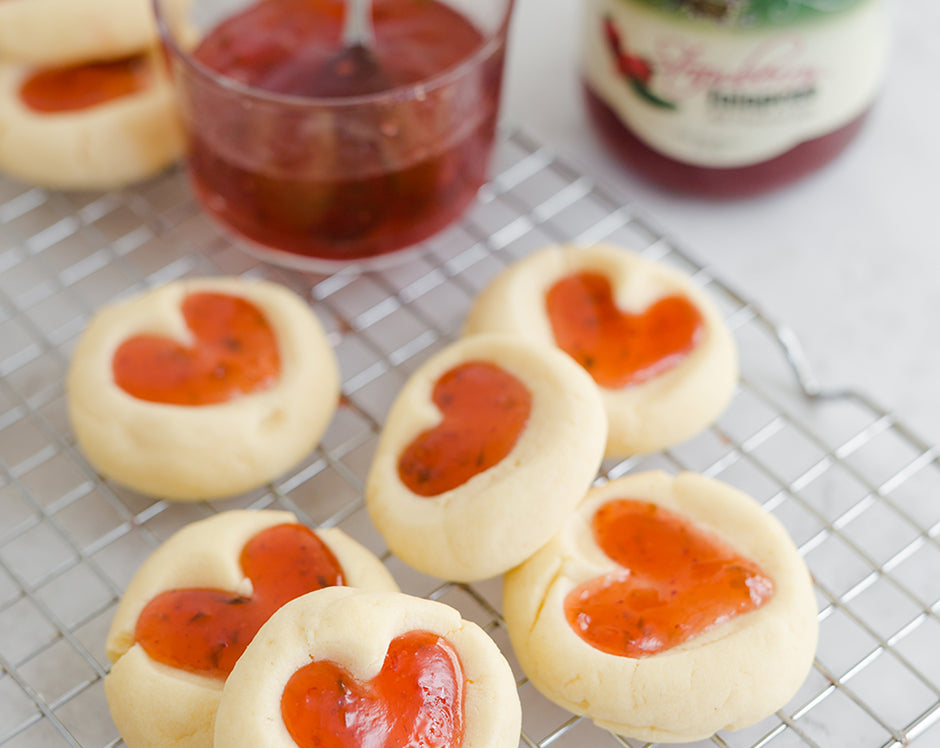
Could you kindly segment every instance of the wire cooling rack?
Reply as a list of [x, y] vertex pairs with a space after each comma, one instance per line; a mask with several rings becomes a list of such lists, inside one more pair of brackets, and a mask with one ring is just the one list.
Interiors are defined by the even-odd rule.
[[[430, 242], [421, 257], [383, 272], [316, 277], [271, 267], [232, 247], [198, 210], [178, 170], [118, 194], [65, 195], [0, 180], [0, 747], [120, 746], [104, 697], [104, 637], [121, 593], [139, 564], [162, 540], [187, 523], [223, 509], [278, 507], [291, 510], [313, 525], [339, 526], [382, 557], [405, 591], [445, 601], [487, 629], [507, 655], [517, 676], [523, 708], [522, 747], [589, 748], [642, 745], [601, 730], [545, 701], [519, 671], [501, 621], [499, 580], [469, 586], [441, 582], [413, 571], [389, 554], [364, 509], [361, 490], [382, 421], [399, 386], [422, 360], [455, 337], [472, 297], [501, 267], [532, 250], [557, 241], [615, 241], [689, 272], [717, 300], [736, 335], [742, 355], [742, 379], [731, 405], [715, 426], [686, 443], [654, 456], [604, 463], [609, 478], [637, 469], [696, 470], [747, 491], [785, 524], [814, 573], [821, 633], [815, 667], [788, 706], [748, 730], [717, 735], [698, 746], [855, 748], [940, 745], [940, 470], [937, 453], [884, 411], [856, 393], [821, 393], [808, 375], [792, 336], [679, 249], [629, 204], [563, 162], [521, 132], [511, 132], [499, 144], [493, 180], [465, 221]], [[308, 297], [327, 328], [344, 373], [343, 402], [321, 445], [304, 463], [263, 490], [223, 502], [172, 505], [102, 481], [77, 451], [67, 421], [62, 381], [71, 347], [97, 306], [184, 275], [220, 273], [271, 277]]]

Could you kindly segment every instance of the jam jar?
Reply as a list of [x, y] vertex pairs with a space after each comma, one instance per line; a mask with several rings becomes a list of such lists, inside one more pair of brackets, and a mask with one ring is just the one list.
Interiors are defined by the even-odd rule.
[[743, 197], [788, 184], [833, 160], [858, 133], [882, 83], [888, 55], [889, 29], [887, 0], [586, 0], [582, 69], [588, 109], [602, 137], [631, 169], [669, 189], [713, 197]]

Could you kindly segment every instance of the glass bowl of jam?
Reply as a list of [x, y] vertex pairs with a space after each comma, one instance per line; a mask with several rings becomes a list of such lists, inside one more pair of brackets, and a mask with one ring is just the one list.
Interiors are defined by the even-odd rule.
[[158, 26], [173, 70], [188, 138], [187, 166], [194, 192], [205, 210], [245, 248], [272, 262], [314, 272], [329, 272], [352, 265], [375, 266], [397, 258], [457, 220], [471, 204], [485, 179], [496, 130], [507, 30], [514, 0], [373, 0], [367, 44], [345, 42], [347, 3], [342, 0], [194, 0], [187, 17], [179, 19], [176, 0], [154, 0]]

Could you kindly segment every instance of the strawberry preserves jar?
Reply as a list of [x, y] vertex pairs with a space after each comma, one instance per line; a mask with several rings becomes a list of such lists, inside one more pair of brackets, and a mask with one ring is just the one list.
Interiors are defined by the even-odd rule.
[[630, 167], [667, 188], [717, 197], [744, 196], [786, 184], [826, 164], [846, 146], [858, 132], [880, 86], [886, 63], [888, 43], [887, 0], [587, 0], [583, 72], [589, 110], [603, 137]]

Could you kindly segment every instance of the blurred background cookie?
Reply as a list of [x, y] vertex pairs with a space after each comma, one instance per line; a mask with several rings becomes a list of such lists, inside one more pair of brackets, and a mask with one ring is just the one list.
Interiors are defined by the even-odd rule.
[[[82, 62], [110, 60], [128, 56], [157, 45], [157, 32], [151, 2], [147, 0], [3, 0], [0, 4], [0, 60], [38, 65], [55, 66]], [[182, 11], [189, 4], [189, 0], [171, 0], [167, 4]]]
[[159, 53], [153, 50], [114, 60], [72, 64], [60, 67], [38, 67], [8, 63], [0, 65], [0, 170], [23, 181], [55, 189], [100, 190], [122, 186], [152, 176], [180, 157], [184, 146], [184, 136], [179, 116], [174, 91]]

